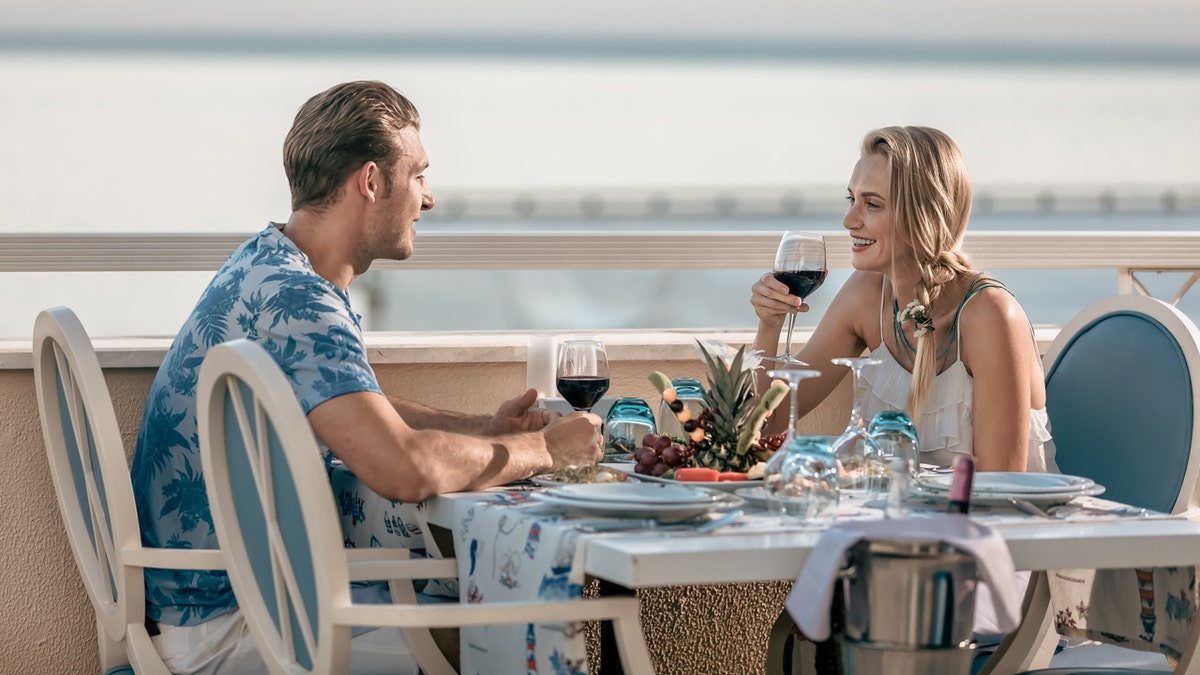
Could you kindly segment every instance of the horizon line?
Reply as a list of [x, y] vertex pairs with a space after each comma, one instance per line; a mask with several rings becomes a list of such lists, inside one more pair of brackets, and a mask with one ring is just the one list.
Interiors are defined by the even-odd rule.
[[215, 54], [320, 56], [382, 54], [398, 56], [461, 58], [552, 58], [617, 61], [828, 62], [899, 62], [950, 65], [983, 65], [1151, 68], [1172, 67], [1200, 70], [1200, 47], [1141, 45], [1053, 44], [999, 40], [933, 44], [925, 42], [890, 42], [795, 38], [778, 39], [576, 35], [474, 35], [461, 33], [414, 36], [381, 33], [341, 34], [193, 31], [16, 31], [0, 29], [0, 52], [67, 52]]

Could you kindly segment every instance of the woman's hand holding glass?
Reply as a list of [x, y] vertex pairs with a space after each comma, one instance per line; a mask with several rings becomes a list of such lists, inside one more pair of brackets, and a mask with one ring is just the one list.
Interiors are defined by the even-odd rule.
[[[807, 365], [790, 354], [796, 312], [808, 310], [803, 300], [822, 284], [827, 275], [825, 243], [821, 234], [788, 230], [783, 236], [778, 247], [771, 275], [762, 277], [753, 287], [751, 302], [761, 321], [773, 323], [776, 317], [782, 314], [787, 316], [787, 333], [784, 352], [779, 357], [763, 357], [767, 360], [792, 365]], [[800, 304], [795, 304], [793, 298], [800, 298]]]

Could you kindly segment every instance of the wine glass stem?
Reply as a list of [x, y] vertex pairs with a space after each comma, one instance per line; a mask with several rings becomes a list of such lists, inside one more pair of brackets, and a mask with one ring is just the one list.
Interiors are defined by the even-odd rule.
[[798, 411], [798, 397], [797, 392], [798, 382], [790, 379], [789, 384], [791, 392], [791, 403], [789, 417], [789, 429], [793, 437], [800, 435], [800, 431], [798, 427], [799, 416]]
[[860, 429], [864, 427], [861, 409], [863, 396], [865, 393], [865, 388], [864, 383], [861, 377], [861, 367], [854, 367], [852, 370], [853, 394], [853, 400], [848, 429]]
[[788, 314], [788, 322], [785, 346], [785, 349], [782, 355], [785, 358], [792, 358], [791, 348], [794, 326], [796, 314], [794, 312]]

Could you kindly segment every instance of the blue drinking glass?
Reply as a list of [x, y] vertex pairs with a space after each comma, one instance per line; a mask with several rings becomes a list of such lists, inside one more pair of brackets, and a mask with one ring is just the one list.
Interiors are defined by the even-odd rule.
[[610, 407], [605, 420], [605, 454], [614, 456], [610, 458], [606, 456], [606, 460], [625, 460], [640, 446], [642, 438], [647, 434], [655, 434], [657, 428], [652, 410], [644, 399], [633, 397], [618, 398]]
[[[676, 392], [677, 399], [690, 410], [693, 419], [697, 418], [704, 408], [704, 398], [705, 388], [699, 381], [693, 378], [682, 377], [672, 379], [672, 385]], [[685, 439], [689, 436], [683, 429], [675, 412], [671, 410], [669, 405], [664, 399], [660, 406], [657, 421], [658, 434], [677, 439]]]
[[868, 427], [868, 432], [880, 450], [883, 462], [888, 466], [892, 466], [893, 460], [900, 459], [907, 465], [910, 475], [914, 477], [919, 470], [919, 444], [917, 431], [912, 421], [904, 411], [888, 410], [875, 414]]

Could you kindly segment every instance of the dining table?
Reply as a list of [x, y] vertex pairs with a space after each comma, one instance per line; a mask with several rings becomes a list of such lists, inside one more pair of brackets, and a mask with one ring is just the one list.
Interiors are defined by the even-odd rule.
[[[616, 518], [564, 510], [539, 498], [537, 485], [520, 484], [483, 491], [436, 496], [418, 505], [399, 504], [376, 496], [344, 467], [334, 466], [330, 472], [348, 546], [405, 546], [438, 556], [425, 537], [431, 525], [451, 532], [460, 578], [436, 583], [432, 592], [457, 596], [462, 602], [578, 598], [588, 578], [598, 579], [609, 588], [635, 590], [667, 586], [794, 581], [822, 537], [823, 528], [784, 520], [755, 501], [720, 509], [739, 512], [727, 523], [702, 533], [695, 523], [674, 524], [643, 518]], [[1016, 569], [1034, 572], [1026, 597], [1021, 626], [1001, 644], [982, 672], [1003, 675], [1048, 665], [1056, 619], [1068, 608], [1055, 605], [1050, 593], [1055, 570], [1099, 570], [1100, 580], [1088, 579], [1092, 613], [1099, 613], [1090, 629], [1119, 641], [1127, 634], [1129, 643], [1179, 657], [1193, 638], [1192, 618], [1196, 602], [1195, 569], [1200, 563], [1200, 522], [1177, 516], [1131, 509], [1096, 495], [1072, 499], [1073, 510], [1037, 515], [999, 504], [974, 506], [968, 517], [1001, 533]], [[463, 629], [461, 673], [522, 672], [588, 673], [589, 667], [582, 631], [578, 625], [521, 624]], [[842, 522], [884, 518], [884, 509], [861, 500], [843, 499], [836, 518]], [[1151, 579], [1136, 578], [1132, 588], [1115, 588], [1116, 580], [1103, 581], [1103, 570], [1147, 570]], [[909, 517], [941, 511], [941, 504], [917, 501]], [[1146, 582], [1158, 583], [1159, 602], [1146, 605]], [[1156, 631], [1148, 637], [1143, 630], [1148, 615], [1155, 619]]]

